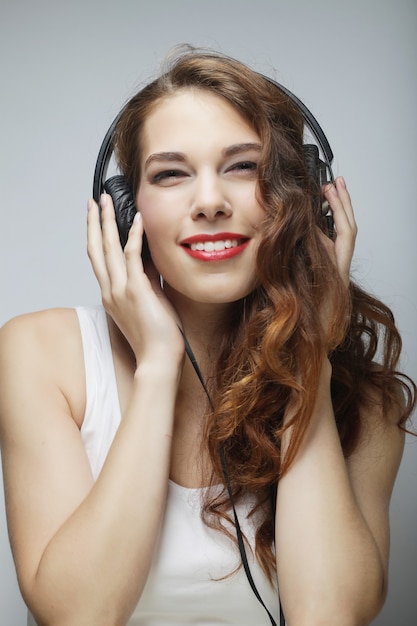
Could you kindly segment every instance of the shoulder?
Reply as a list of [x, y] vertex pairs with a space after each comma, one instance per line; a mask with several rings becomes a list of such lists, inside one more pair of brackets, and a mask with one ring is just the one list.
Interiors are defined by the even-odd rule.
[[22, 369], [32, 366], [38, 368], [45, 368], [58, 374], [61, 368], [56, 369], [59, 361], [64, 365], [63, 359], [69, 357], [78, 351], [80, 340], [79, 326], [75, 309], [52, 309], [21, 315], [10, 320], [0, 329], [0, 356], [2, 367], [19, 364]]
[[1, 344], [9, 340], [17, 340], [21, 337], [23, 332], [26, 339], [30, 337], [34, 339], [42, 337], [43, 339], [52, 333], [56, 333], [64, 330], [68, 331], [71, 325], [76, 323], [76, 311], [72, 308], [53, 308], [20, 315], [13, 318], [6, 322], [0, 329], [0, 340]]
[[[20, 315], [9, 320], [0, 329], [0, 348], [3, 350], [15, 347], [17, 348], [26, 341], [30, 341], [31, 345], [38, 343], [46, 348], [53, 342], [49, 340], [58, 338], [60, 335], [63, 339], [72, 330], [76, 331], [77, 318], [75, 309], [67, 308], [54, 308]], [[46, 341], [46, 345], [42, 342]]]
[[71, 406], [71, 411], [78, 420], [83, 403], [83, 383], [84, 379], [83, 354], [79, 324], [75, 309], [61, 308], [25, 314], [11, 319], [0, 330], [0, 370], [2, 374], [0, 381], [0, 390], [3, 397], [3, 404], [10, 396], [14, 401], [20, 395], [37, 385], [42, 389], [48, 385], [60, 390]]

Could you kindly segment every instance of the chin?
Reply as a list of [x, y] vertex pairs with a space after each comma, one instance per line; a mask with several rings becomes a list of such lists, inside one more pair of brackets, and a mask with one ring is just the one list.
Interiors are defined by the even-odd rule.
[[226, 306], [241, 300], [250, 294], [255, 288], [255, 283], [247, 284], [240, 287], [235, 283], [232, 285], [214, 285], [205, 287], [201, 285], [195, 289], [191, 289], [191, 285], [188, 285], [187, 288], [181, 288], [180, 284], [175, 287], [164, 282], [164, 288], [170, 300], [178, 303], [183, 300], [201, 305], [211, 305]]

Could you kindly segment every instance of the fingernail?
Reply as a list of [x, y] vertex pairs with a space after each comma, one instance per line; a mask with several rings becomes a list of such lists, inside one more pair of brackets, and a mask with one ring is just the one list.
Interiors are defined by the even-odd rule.
[[134, 217], [134, 223], [138, 223], [141, 219], [141, 215], [139, 211], [137, 211]]
[[87, 203], [87, 210], [90, 211], [93, 207], [93, 199], [90, 198]]
[[339, 179], [341, 186], [346, 189], [346, 184], [345, 180], [343, 176], [340, 176]]
[[106, 206], [108, 197], [106, 193], [102, 193], [100, 197], [100, 203], [102, 207], [104, 207]]

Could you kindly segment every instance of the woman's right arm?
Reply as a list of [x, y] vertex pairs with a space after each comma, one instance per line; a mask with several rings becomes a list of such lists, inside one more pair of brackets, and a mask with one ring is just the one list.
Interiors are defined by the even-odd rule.
[[[79, 342], [74, 342], [77, 324], [74, 312], [60, 310], [16, 319], [2, 328], [0, 345], [0, 428], [9, 532], [20, 585], [25, 600], [41, 626], [106, 626], [126, 624], [140, 596], [146, 581], [165, 504], [176, 394], [182, 361], [180, 341], [140, 341], [141, 357], [135, 373], [130, 399], [102, 470], [96, 482], [92, 478], [76, 419], [81, 405], [77, 389], [83, 362]], [[124, 331], [130, 328], [128, 318], [121, 320]], [[132, 329], [138, 322], [139, 314], [132, 323]]]
[[78, 626], [125, 624], [139, 598], [146, 580], [163, 509], [169, 468], [170, 444], [176, 389], [176, 375], [160, 363], [144, 363], [136, 372], [130, 401], [99, 477], [94, 484], [79, 432], [66, 394], [65, 383], [61, 385], [58, 359], [48, 359], [53, 350], [45, 349], [44, 340], [60, 340], [49, 311], [49, 319], [15, 320], [2, 329], [0, 347], [0, 424], [6, 500], [10, 538], [23, 597], [40, 625]]

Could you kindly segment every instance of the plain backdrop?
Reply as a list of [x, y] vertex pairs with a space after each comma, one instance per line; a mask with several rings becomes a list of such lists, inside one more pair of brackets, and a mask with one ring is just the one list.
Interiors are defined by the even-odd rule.
[[[97, 303], [101, 299], [85, 252], [85, 216], [97, 151], [109, 124], [127, 98], [158, 71], [160, 62], [172, 46], [185, 42], [214, 48], [241, 59], [290, 87], [311, 109], [325, 130], [335, 154], [334, 173], [344, 175], [353, 198], [360, 231], [354, 265], [355, 279], [392, 306], [404, 340], [403, 368], [417, 379], [417, 288], [416, 215], [417, 5], [416, 0], [256, 0], [173, 0], [69, 0], [0, 0], [1, 128], [0, 324], [19, 313], [50, 307]], [[409, 436], [392, 501], [392, 551], [389, 594], [385, 609], [374, 623], [378, 626], [414, 626], [417, 622], [417, 443]], [[5, 626], [25, 626], [25, 609], [18, 591], [8, 543], [3, 502], [0, 496], [0, 623]]]

